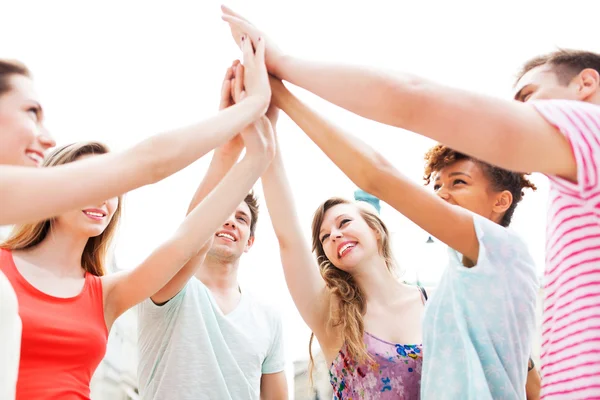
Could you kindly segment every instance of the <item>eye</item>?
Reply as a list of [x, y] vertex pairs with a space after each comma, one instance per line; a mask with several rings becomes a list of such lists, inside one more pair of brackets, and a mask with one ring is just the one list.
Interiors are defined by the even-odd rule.
[[339, 226], [340, 228], [344, 226], [346, 224], [352, 220], [349, 219], [343, 219], [342, 221], [341, 219]]
[[435, 184], [433, 188], [435, 190], [433, 191], [438, 191], [441, 187], [439, 184]]
[[523, 96], [522, 97], [522, 102], [527, 102], [529, 100], [533, 93], [531, 92]]
[[27, 110], [27, 111], [33, 119], [37, 121], [39, 118], [39, 111], [36, 107], [32, 107]]
[[238, 220], [246, 224], [247, 222], [245, 218], [241, 216], [240, 216], [236, 218], [238, 219]]
[[464, 180], [460, 179], [456, 179], [453, 181], [453, 185], [463, 184], [467, 184], [466, 183]]
[[322, 243], [328, 238], [329, 238], [330, 235], [329, 234], [325, 234], [321, 239], [321, 243]]

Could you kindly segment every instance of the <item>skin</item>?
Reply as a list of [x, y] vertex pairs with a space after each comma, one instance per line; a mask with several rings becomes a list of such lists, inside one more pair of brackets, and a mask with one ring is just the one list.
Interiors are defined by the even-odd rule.
[[517, 83], [515, 93], [525, 93], [515, 97], [522, 102], [509, 102], [483, 95], [444, 86], [413, 75], [354, 66], [313, 62], [297, 58], [283, 52], [268, 37], [249, 21], [229, 8], [222, 7], [224, 20], [229, 23], [234, 38], [237, 42], [242, 32], [253, 38], [260, 36], [267, 41], [266, 62], [269, 72], [273, 75], [303, 88], [339, 106], [366, 118], [414, 132], [438, 141], [456, 150], [492, 164], [514, 171], [530, 171], [559, 176], [577, 182], [577, 167], [567, 139], [532, 107], [522, 103], [531, 99], [568, 99], [600, 104], [600, 75], [593, 69], [584, 69], [566, 85], [561, 85], [555, 73], [547, 65], [534, 68]]
[[[338, 205], [328, 210], [320, 229], [326, 254], [334, 265], [351, 273], [365, 294], [368, 309], [364, 317], [365, 330], [387, 341], [398, 343], [421, 343], [422, 334], [420, 324], [405, 324], [396, 316], [401, 315], [419, 320], [422, 316], [423, 305], [419, 291], [414, 287], [403, 284], [394, 279], [378, 250], [378, 234], [366, 224], [356, 205]], [[338, 353], [343, 344], [339, 328], [330, 324], [330, 311], [338, 307], [338, 299], [332, 296], [319, 272], [319, 268], [303, 233], [294, 204], [294, 198], [285, 171], [282, 152], [278, 150], [274, 160], [263, 176], [262, 180], [266, 203], [279, 245], [283, 268], [288, 288], [296, 306], [304, 320], [317, 337], [327, 363], [331, 363]], [[340, 258], [337, 251], [348, 241], [355, 245]], [[273, 126], [276, 116], [275, 112], [272, 118]]]
[[[157, 182], [187, 166], [213, 149], [226, 143], [244, 128], [265, 114], [270, 98], [270, 93], [264, 61], [264, 42], [256, 45], [257, 51], [255, 56], [250, 43], [244, 52], [245, 98], [237, 104], [222, 110], [213, 117], [193, 125], [154, 136], [125, 151], [107, 154], [52, 168], [23, 168], [37, 165], [31, 158], [32, 154], [45, 151], [55, 145], [45, 129], [39, 98], [29, 77], [11, 76], [12, 90], [0, 97], [0, 138], [3, 144], [0, 155], [0, 224], [13, 224], [44, 220], [81, 207], [87, 204], [95, 204], [145, 185]], [[101, 172], [102, 180], [89, 179], [90, 176], [96, 176]]]
[[[250, 250], [256, 238], [250, 233], [251, 213], [247, 204], [242, 200], [214, 233], [210, 243], [200, 254], [189, 261], [162, 289], [151, 297], [156, 304], [164, 304], [176, 295], [192, 277], [200, 280], [209, 288], [222, 312], [226, 315], [236, 308], [241, 298], [238, 280], [239, 261], [242, 255]], [[215, 151], [208, 170], [190, 205], [190, 210], [203, 199], [212, 187], [216, 186], [235, 163], [244, 147], [243, 135], [259, 135], [264, 132], [272, 137], [273, 133], [266, 116]], [[226, 75], [222, 88], [220, 109], [231, 107], [245, 98], [244, 79], [244, 66], [235, 61]], [[261, 378], [260, 400], [282, 400], [288, 398], [287, 380], [284, 372], [269, 374], [263, 374]], [[223, 233], [232, 236], [234, 240], [223, 237]]]

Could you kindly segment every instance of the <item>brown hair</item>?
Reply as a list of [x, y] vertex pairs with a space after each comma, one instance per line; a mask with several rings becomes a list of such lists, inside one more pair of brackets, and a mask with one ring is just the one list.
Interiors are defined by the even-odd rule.
[[[101, 235], [89, 238], [82, 254], [81, 264], [84, 270], [96, 276], [103, 276], [105, 272], [105, 261], [120, 218], [122, 198], [119, 196], [119, 202], [116, 210], [109, 224]], [[11, 250], [22, 250], [34, 247], [43, 241], [51, 230], [53, 219], [15, 226], [7, 240], [0, 244], [0, 248]], [[44, 162], [42, 167], [52, 167], [73, 162], [83, 156], [108, 153], [109, 149], [103, 144], [96, 142], [82, 142], [68, 145], [58, 148], [48, 155]]]
[[[371, 359], [366, 350], [363, 339], [364, 331], [363, 315], [366, 311], [366, 303], [364, 293], [350, 274], [334, 266], [325, 254], [319, 235], [326, 211], [340, 204], [355, 204], [351, 201], [340, 198], [331, 198], [318, 207], [314, 215], [312, 223], [312, 249], [317, 258], [321, 274], [332, 296], [337, 302], [332, 301], [329, 322], [330, 326], [341, 326], [341, 340], [346, 346], [349, 357], [356, 362], [361, 362]], [[357, 206], [362, 217], [370, 228], [376, 231], [379, 235], [378, 244], [380, 254], [384, 259], [389, 271], [393, 272], [395, 264], [391, 249], [389, 231], [381, 219], [375, 212], [363, 207]], [[310, 368], [312, 372], [314, 361], [311, 348], [314, 336], [313, 332], [309, 344]]]
[[560, 49], [559, 50], [533, 58], [525, 63], [518, 74], [515, 84], [530, 70], [539, 66], [548, 64], [556, 74], [561, 84], [566, 85], [578, 74], [585, 69], [590, 68], [596, 70], [600, 75], [600, 54], [582, 50]]
[[511, 221], [517, 205], [522, 199], [524, 194], [523, 189], [528, 188], [536, 191], [536, 186], [527, 179], [528, 174], [512, 172], [489, 164], [460, 153], [441, 144], [438, 144], [430, 149], [425, 156], [426, 162], [424, 176], [425, 183], [428, 185], [431, 181], [433, 173], [438, 172], [445, 167], [451, 165], [460, 160], [471, 160], [479, 164], [492, 185], [492, 189], [498, 192], [506, 190], [511, 192], [513, 199], [512, 203], [505, 213], [501, 221], [501, 226], [508, 227]]
[[11, 90], [10, 79], [13, 75], [20, 75], [31, 78], [31, 74], [25, 65], [17, 61], [0, 59], [0, 96]]
[[253, 191], [249, 192], [244, 199], [244, 201], [248, 206], [251, 214], [250, 231], [250, 237], [254, 237], [259, 210], [258, 198], [256, 196]]

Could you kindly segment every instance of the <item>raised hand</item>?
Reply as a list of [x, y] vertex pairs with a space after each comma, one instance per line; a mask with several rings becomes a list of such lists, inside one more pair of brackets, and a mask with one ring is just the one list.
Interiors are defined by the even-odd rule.
[[243, 77], [243, 85], [245, 93], [243, 100], [253, 96], [265, 104], [265, 111], [270, 101], [271, 93], [267, 70], [264, 62], [265, 52], [265, 42], [259, 37], [255, 43], [246, 35], [241, 36], [241, 48], [243, 55], [244, 72]]
[[222, 12], [223, 12], [222, 19], [229, 24], [232, 36], [236, 42], [241, 48], [241, 37], [245, 34], [249, 36], [255, 45], [260, 37], [264, 41], [266, 46], [265, 61], [268, 71], [272, 74], [277, 75], [277, 69], [281, 59], [283, 58], [284, 54], [268, 36], [249, 21], [226, 6], [221, 6]]
[[[240, 60], [235, 60], [227, 70], [222, 86], [219, 110], [222, 110], [240, 101], [242, 97], [243, 87], [243, 67], [239, 61]], [[227, 156], [238, 157], [244, 146], [243, 140], [240, 134], [238, 134], [226, 143], [219, 149], [222, 155]]]

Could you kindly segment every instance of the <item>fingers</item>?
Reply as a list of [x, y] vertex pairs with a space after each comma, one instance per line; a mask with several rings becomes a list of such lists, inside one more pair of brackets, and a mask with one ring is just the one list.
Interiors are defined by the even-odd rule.
[[221, 9], [224, 14], [235, 17], [239, 19], [244, 21], [249, 22], [249, 21], [239, 14], [234, 11], [230, 8], [224, 5], [221, 5]]
[[241, 48], [243, 55], [243, 64], [245, 65], [249, 65], [249, 63], [252, 63], [254, 56], [254, 52], [253, 50], [251, 41], [248, 36], [244, 34], [241, 39]]
[[265, 47], [266, 49], [265, 41], [262, 37], [258, 37], [257, 42], [258, 43], [254, 43], [256, 49], [255, 54], [256, 60], [260, 62], [262, 64], [264, 64], [265, 58]]
[[244, 32], [248, 34], [258, 36], [258, 33], [256, 29], [253, 25], [246, 21], [237, 17], [232, 16], [224, 14], [226, 15], [222, 15], [222, 19], [230, 24], [230, 26], [236, 29], [241, 32]]
[[235, 73], [235, 77], [233, 82], [232, 87], [233, 98], [236, 103], [242, 100], [241, 95], [243, 91], [244, 87], [244, 66], [240, 64], [236, 66]]
[[219, 110], [229, 107], [231, 104], [231, 79], [233, 75], [232, 68], [228, 68], [222, 85], [221, 96], [219, 107]]

